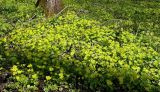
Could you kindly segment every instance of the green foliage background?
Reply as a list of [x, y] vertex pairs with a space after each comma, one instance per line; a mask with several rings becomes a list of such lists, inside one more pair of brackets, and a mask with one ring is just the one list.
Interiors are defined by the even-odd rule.
[[67, 8], [64, 12], [57, 17], [55, 17], [48, 19], [44, 19], [43, 12], [40, 7], [35, 8], [35, 0], [2, 0], [0, 8], [0, 76], [5, 78], [4, 74], [9, 72], [12, 75], [5, 81], [5, 85], [3, 91], [11, 92], [12, 91], [24, 92], [43, 91], [47, 92], [56, 91], [78, 92], [76, 91], [85, 92], [83, 91], [92, 92], [96, 91], [105, 92], [107, 91], [112, 92], [117, 92], [121, 91], [128, 92], [160, 92], [160, 24], [160, 3], [158, 0], [150, 1], [117, 0], [64, 0], [64, 3]]

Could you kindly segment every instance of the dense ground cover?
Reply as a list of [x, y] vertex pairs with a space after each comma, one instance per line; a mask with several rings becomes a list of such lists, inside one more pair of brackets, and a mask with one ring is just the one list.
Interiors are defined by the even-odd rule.
[[34, 8], [34, 0], [4, 0], [0, 2], [0, 43], [0, 90], [8, 92], [14, 91], [23, 92], [43, 91], [47, 92], [54, 91], [60, 91], [71, 92], [84, 91], [91, 92], [97, 91], [104, 92], [145, 92], [160, 92], [160, 27], [159, 29], [160, 15], [160, 1], [151, 1], [109, 0], [65, 0], [64, 2], [68, 8], [60, 15], [47, 20], [43, 18], [42, 10]]

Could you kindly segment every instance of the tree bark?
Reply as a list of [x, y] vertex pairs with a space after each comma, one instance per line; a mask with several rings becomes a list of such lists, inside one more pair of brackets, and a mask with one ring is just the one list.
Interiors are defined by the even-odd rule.
[[63, 8], [63, 4], [62, 0], [37, 0], [36, 7], [39, 6], [43, 8], [44, 12], [46, 17], [51, 17], [55, 14], [59, 13]]

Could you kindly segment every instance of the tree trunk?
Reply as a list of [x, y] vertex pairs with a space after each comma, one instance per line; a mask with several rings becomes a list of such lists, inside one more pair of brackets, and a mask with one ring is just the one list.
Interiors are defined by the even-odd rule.
[[43, 9], [46, 17], [51, 17], [55, 14], [59, 13], [63, 8], [63, 4], [62, 0], [37, 0], [36, 7], [39, 6], [41, 6]]

